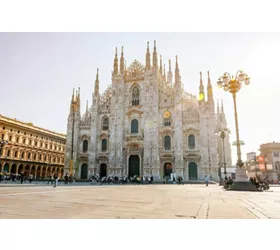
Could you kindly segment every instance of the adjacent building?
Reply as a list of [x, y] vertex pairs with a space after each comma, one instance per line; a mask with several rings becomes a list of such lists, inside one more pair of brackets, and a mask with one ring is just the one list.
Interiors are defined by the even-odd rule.
[[249, 176], [253, 176], [257, 173], [258, 174], [263, 174], [264, 176], [268, 175], [269, 180], [279, 181], [280, 179], [280, 143], [278, 142], [268, 142], [270, 143], [261, 144], [259, 149], [260, 153], [261, 154], [258, 155], [262, 157], [258, 157], [256, 153], [252, 152], [247, 154], [247, 168], [248, 174]]
[[[86, 105], [86, 111], [82, 115], [80, 110], [81, 104], [80, 91], [73, 92], [67, 126], [67, 137], [65, 161], [65, 172], [73, 174], [78, 178], [85, 179], [90, 175], [97, 174], [101, 176], [114, 175], [124, 176], [147, 175], [153, 175], [155, 179], [168, 176], [172, 173], [183, 176], [185, 180], [197, 180], [207, 175], [218, 181], [218, 170], [222, 160], [221, 139], [214, 134], [217, 129], [226, 129], [226, 118], [222, 107], [216, 111], [209, 71], [207, 75], [207, 86], [204, 85], [202, 73], [200, 73], [200, 80], [198, 85], [199, 97], [185, 91], [184, 86], [188, 87], [188, 83], [184, 85], [181, 79], [178, 60], [176, 56], [174, 73], [171, 69], [171, 61], [169, 60], [167, 73], [161, 57], [159, 61], [155, 42], [152, 54], [149, 50], [149, 42], [146, 51], [146, 59], [144, 65], [135, 59], [127, 68], [122, 47], [120, 60], [116, 49], [113, 65], [112, 78], [112, 83], [101, 96], [99, 89], [99, 73], [97, 73], [90, 106]], [[231, 151], [228, 137], [225, 138], [226, 156], [229, 167], [231, 164]]]
[[256, 161], [256, 152], [250, 152], [248, 153], [247, 154], [247, 162]]
[[57, 133], [35, 126], [31, 123], [28, 123], [13, 119], [0, 115], [0, 140], [3, 146], [1, 151], [0, 162], [0, 172], [18, 174], [23, 173], [27, 176], [31, 173], [36, 178], [49, 176], [52, 173], [56, 172], [61, 176], [63, 176], [64, 168], [64, 159], [66, 139], [65, 135]]

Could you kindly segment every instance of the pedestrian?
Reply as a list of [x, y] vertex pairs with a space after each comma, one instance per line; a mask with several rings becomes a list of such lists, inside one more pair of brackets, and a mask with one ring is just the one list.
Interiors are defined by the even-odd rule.
[[205, 177], [205, 183], [207, 187], [208, 185], [209, 179], [207, 175]]
[[56, 172], [53, 176], [54, 180], [54, 187], [53, 185], [54, 189], [57, 185], [58, 183], [58, 175]]
[[33, 178], [33, 174], [30, 174], [29, 179], [30, 185], [32, 182]]
[[153, 182], [153, 174], [151, 177], [151, 185]]
[[68, 184], [68, 178], [69, 180], [68, 174], [66, 174], [65, 179], [65, 184]]
[[24, 175], [25, 174], [21, 173], [20, 178], [21, 184], [23, 184], [24, 179]]

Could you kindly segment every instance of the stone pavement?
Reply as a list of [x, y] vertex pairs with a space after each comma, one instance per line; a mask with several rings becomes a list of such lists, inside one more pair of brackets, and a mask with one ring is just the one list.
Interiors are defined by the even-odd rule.
[[33, 186], [17, 187], [5, 186], [0, 186], [0, 219], [61, 219], [65, 218], [72, 219], [93, 219], [110, 218], [129, 219], [133, 218], [140, 219], [154, 219], [159, 218], [166, 219], [170, 218], [189, 219], [249, 219], [258, 218], [262, 219], [273, 218], [280, 218], [280, 187], [274, 187], [270, 190], [266, 192], [247, 192], [225, 191], [218, 185], [211, 185], [207, 187], [203, 185], [145, 185], [85, 186], [58, 186], [56, 189], [51, 186]]

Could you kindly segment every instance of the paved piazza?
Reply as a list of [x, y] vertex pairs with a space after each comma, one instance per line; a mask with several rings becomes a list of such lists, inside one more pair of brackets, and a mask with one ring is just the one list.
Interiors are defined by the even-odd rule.
[[245, 192], [225, 191], [220, 187], [216, 185], [210, 185], [208, 188], [203, 185], [162, 185], [92, 186], [58, 186], [56, 189], [51, 186], [6, 186], [0, 185], [0, 219], [60, 219], [64, 218], [73, 219], [107, 218], [128, 219], [132, 218], [139, 219], [153, 218], [204, 219], [225, 219], [227, 218], [246, 219], [261, 218], [259, 219], [274, 218], [280, 218], [280, 187], [274, 187], [270, 190], [262, 193], [256, 192]]

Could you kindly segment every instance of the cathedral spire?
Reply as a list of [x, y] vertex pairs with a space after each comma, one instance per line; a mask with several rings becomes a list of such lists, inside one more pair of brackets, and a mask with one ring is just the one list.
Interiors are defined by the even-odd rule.
[[153, 69], [157, 69], [158, 67], [157, 58], [156, 45], [156, 41], [154, 41], [154, 45], [153, 60]]
[[169, 71], [171, 74], [171, 60], [169, 58]]
[[114, 67], [113, 75], [117, 75], [118, 73], [118, 59], [117, 52], [117, 48], [116, 46], [115, 52]]
[[169, 69], [167, 77], [168, 84], [171, 84], [172, 86], [173, 77], [171, 69], [171, 61], [169, 58]]
[[88, 114], [88, 101], [87, 99], [86, 106], [86, 114]]
[[80, 87], [78, 87], [78, 90], [76, 92], [76, 101], [75, 99], [76, 109], [78, 111], [80, 111]]
[[98, 96], [99, 94], [99, 69], [97, 68], [96, 80], [95, 81], [94, 96]]
[[122, 48], [120, 62], [120, 73], [123, 74], [124, 72], [124, 60], [123, 49], [123, 45]]
[[162, 65], [162, 55], [160, 55], [160, 74], [162, 75], [163, 74]]
[[199, 94], [199, 101], [205, 101], [204, 87], [203, 84], [202, 76], [202, 72], [200, 72], [200, 79]]
[[149, 53], [149, 42], [147, 42], [147, 46], [146, 59], [146, 70], [150, 70], [151, 68], [150, 51]]
[[79, 86], [77, 91], [76, 89], [76, 97], [75, 102], [77, 102], [77, 104], [80, 100], [80, 88]]
[[176, 59], [175, 74], [175, 85], [178, 86], [180, 85], [180, 76], [178, 64], [178, 58], [176, 54]]
[[220, 112], [219, 107], [219, 100], [217, 100], [217, 114], [221, 113]]
[[72, 98], [71, 103], [74, 103], [75, 99], [75, 88], [73, 88]]
[[165, 63], [164, 66], [164, 73], [163, 77], [165, 82], [166, 82], [166, 76]]
[[223, 100], [221, 100], [221, 114], [225, 114], [224, 113]]
[[71, 101], [70, 108], [70, 112], [76, 111], [75, 110], [75, 105], [76, 107], [75, 98], [76, 100], [75, 95], [75, 88], [73, 88], [72, 98]]
[[213, 103], [213, 95], [211, 82], [210, 78], [210, 74], [209, 71], [207, 71], [208, 75], [208, 79], [207, 92], [207, 100], [209, 103]]

